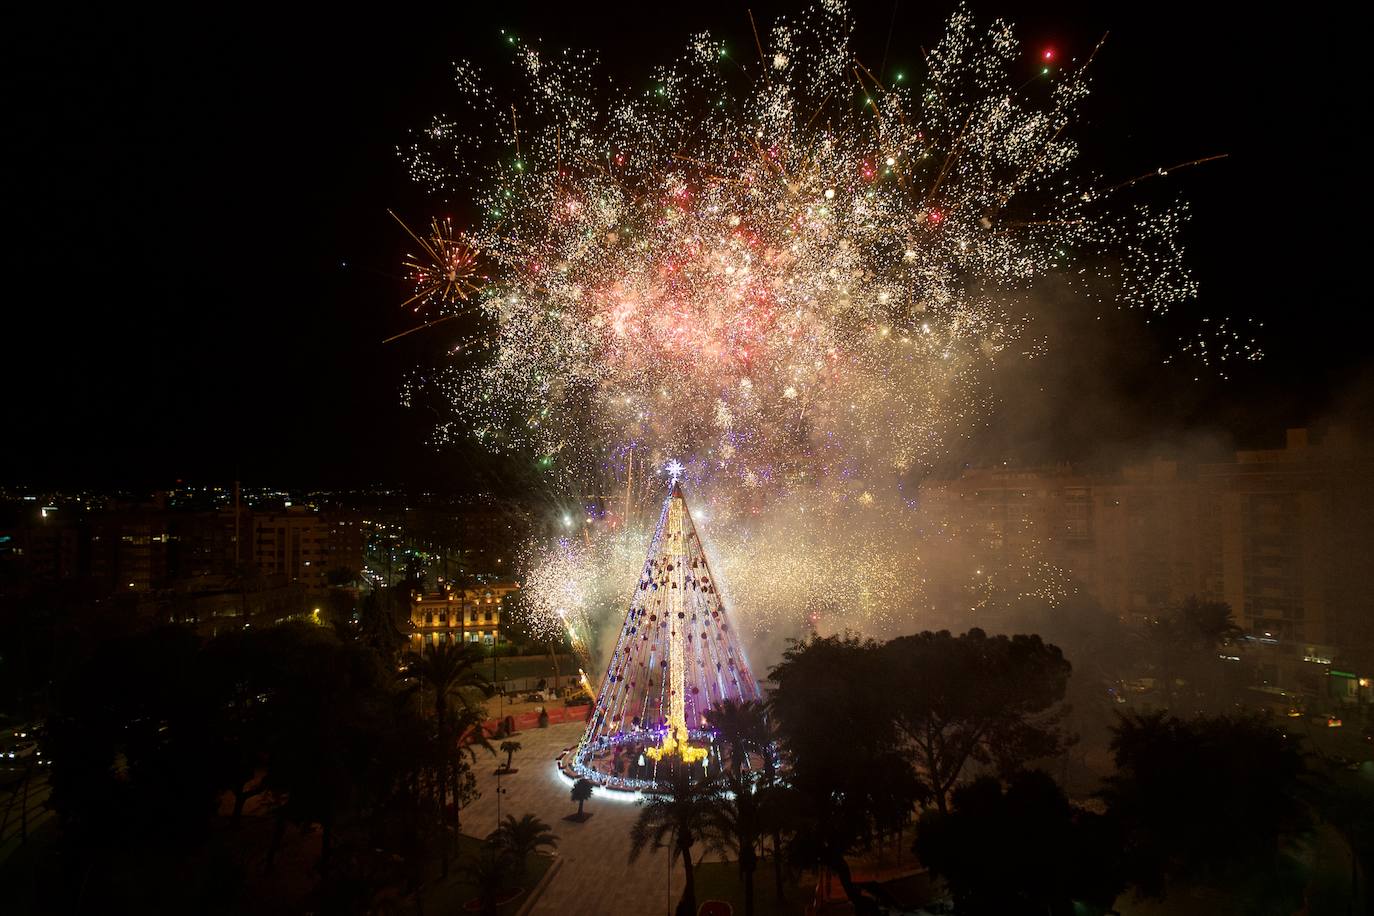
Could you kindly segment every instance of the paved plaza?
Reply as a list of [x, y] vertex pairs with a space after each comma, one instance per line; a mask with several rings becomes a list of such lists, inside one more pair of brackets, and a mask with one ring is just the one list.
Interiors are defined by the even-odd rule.
[[[577, 743], [585, 726], [581, 721], [523, 730], [512, 738], [523, 745], [515, 757], [516, 775], [501, 777], [500, 815], [533, 813], [551, 825], [559, 840], [558, 855], [564, 861], [530, 912], [532, 916], [567, 914], [598, 916], [649, 913], [671, 913], [683, 886], [681, 862], [670, 868], [668, 850], [646, 850], [632, 867], [628, 862], [629, 832], [639, 810], [631, 797], [598, 788], [584, 808], [594, 816], [581, 824], [562, 820], [577, 809], [576, 803], [569, 800], [570, 784], [557, 772], [556, 759], [565, 748]], [[476, 770], [481, 798], [462, 811], [463, 833], [484, 837], [497, 823], [497, 778], [493, 771], [504, 756], [488, 757], [480, 752]]]

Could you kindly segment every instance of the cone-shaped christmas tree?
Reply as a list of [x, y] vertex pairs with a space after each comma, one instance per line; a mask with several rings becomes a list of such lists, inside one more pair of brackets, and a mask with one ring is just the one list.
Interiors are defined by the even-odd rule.
[[761, 691], [749, 667], [736, 630], [732, 625], [679, 484], [673, 481], [584, 736], [571, 765], [575, 774], [608, 786], [630, 789], [649, 788], [665, 780], [671, 766], [701, 763], [709, 767], [712, 736], [705, 724], [705, 712], [726, 698], [738, 702], [761, 699]]

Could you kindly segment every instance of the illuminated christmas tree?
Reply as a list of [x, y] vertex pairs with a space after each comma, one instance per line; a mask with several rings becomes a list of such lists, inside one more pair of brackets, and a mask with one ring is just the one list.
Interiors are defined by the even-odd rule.
[[667, 781], [671, 766], [699, 764], [710, 769], [719, 758], [704, 717], [709, 708], [728, 698], [738, 702], [761, 699], [761, 690], [751, 671], [687, 505], [680, 483], [674, 478], [584, 736], [570, 766], [574, 774], [611, 787], [642, 790]]

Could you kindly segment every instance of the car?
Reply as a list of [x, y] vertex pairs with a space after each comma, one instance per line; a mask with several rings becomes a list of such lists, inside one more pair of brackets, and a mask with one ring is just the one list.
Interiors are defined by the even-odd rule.
[[564, 700], [565, 707], [579, 706], [591, 704], [591, 698], [584, 693], [579, 693]]
[[8, 736], [18, 740], [34, 740], [43, 737], [45, 729], [45, 724], [42, 720], [31, 723], [23, 723], [15, 725], [12, 730], [12, 735]]
[[37, 742], [32, 741], [23, 741], [13, 746], [5, 753], [5, 757], [10, 760], [21, 760], [39, 754]]

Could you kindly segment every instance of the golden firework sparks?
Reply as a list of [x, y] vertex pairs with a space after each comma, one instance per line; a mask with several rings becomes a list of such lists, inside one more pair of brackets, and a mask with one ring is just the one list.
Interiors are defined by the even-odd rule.
[[[462, 233], [455, 233], [450, 219], [431, 218], [429, 234], [422, 236], [413, 231], [394, 211], [387, 211], [419, 247], [420, 255], [407, 253], [402, 262], [416, 292], [400, 306], [418, 313], [427, 308], [451, 309], [481, 291], [487, 278], [478, 274], [478, 251]], [[387, 339], [387, 342], [458, 316], [464, 312], [460, 310], [444, 314], [417, 327]]]

